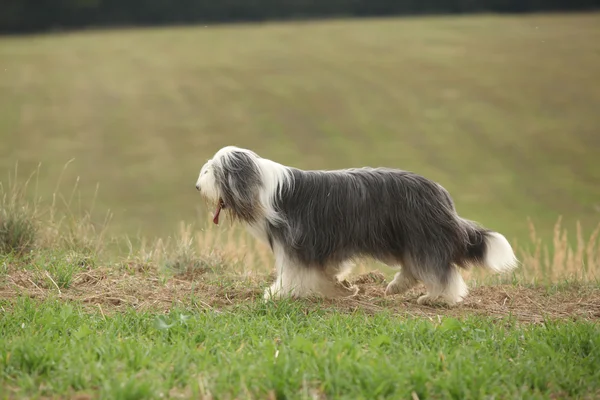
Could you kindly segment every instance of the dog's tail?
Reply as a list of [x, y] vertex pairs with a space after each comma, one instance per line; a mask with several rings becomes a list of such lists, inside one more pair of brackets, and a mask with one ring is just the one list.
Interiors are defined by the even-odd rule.
[[462, 219], [463, 226], [465, 227], [468, 237], [465, 259], [465, 264], [479, 266], [498, 273], [509, 272], [518, 266], [518, 260], [511, 246], [506, 238], [502, 234], [481, 227], [474, 222]]

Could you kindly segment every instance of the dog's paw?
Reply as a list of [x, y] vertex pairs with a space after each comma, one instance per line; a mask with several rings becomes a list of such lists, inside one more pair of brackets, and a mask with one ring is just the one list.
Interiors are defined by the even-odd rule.
[[269, 287], [270, 288], [266, 288], [263, 295], [263, 299], [266, 301], [271, 300], [275, 300], [281, 297], [280, 295], [280, 291], [278, 290], [273, 290], [273, 288]]
[[458, 305], [462, 302], [462, 298], [461, 300], [452, 301], [448, 299], [440, 297], [433, 297], [427, 294], [420, 296], [417, 300], [417, 304], [421, 305], [425, 305], [433, 307], [437, 307], [450, 308], [454, 307]]
[[436, 299], [431, 297], [429, 294], [427, 294], [420, 296], [417, 300], [417, 304], [422, 305], [432, 305], [435, 303]]
[[352, 285], [352, 286], [345, 288], [347, 289], [345, 297], [350, 298], [358, 296], [360, 292], [360, 287], [356, 285]]
[[398, 285], [394, 282], [390, 282], [387, 286], [385, 290], [384, 296], [391, 296], [396, 294], [400, 292]]

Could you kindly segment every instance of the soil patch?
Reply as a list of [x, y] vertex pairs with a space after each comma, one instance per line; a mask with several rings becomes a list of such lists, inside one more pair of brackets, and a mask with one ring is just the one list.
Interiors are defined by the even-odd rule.
[[[14, 300], [21, 296], [44, 300], [52, 296], [67, 301], [76, 301], [107, 314], [133, 308], [140, 311], [169, 312], [174, 306], [182, 306], [223, 311], [231, 307], [262, 300], [263, 290], [269, 283], [273, 276], [257, 275], [229, 277], [212, 274], [189, 274], [168, 276], [146, 266], [129, 264], [123, 267], [100, 267], [77, 273], [68, 287], [59, 287], [48, 275], [40, 271], [20, 270], [9, 271], [0, 285], [0, 299]], [[530, 287], [515, 285], [501, 285], [472, 287], [463, 304], [455, 307], [440, 305], [417, 305], [416, 298], [425, 292], [423, 287], [418, 287], [401, 296], [385, 297], [386, 280], [384, 275], [376, 271], [352, 278], [350, 282], [360, 287], [359, 295], [351, 298], [335, 300], [319, 299], [301, 299], [309, 307], [323, 307], [342, 312], [351, 312], [359, 309], [372, 313], [388, 310], [398, 314], [435, 320], [443, 316], [487, 315], [500, 318], [511, 316], [522, 322], [540, 323], [547, 319], [575, 319], [600, 320], [600, 288], [591, 285], [573, 284], [553, 291], [543, 287]]]

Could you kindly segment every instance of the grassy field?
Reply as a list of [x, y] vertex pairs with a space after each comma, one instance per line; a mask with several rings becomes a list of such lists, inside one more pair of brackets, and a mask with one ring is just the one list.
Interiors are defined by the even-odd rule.
[[[53, 398], [159, 399], [163, 398], [380, 399], [600, 398], [600, 160], [600, 78], [600, 14], [570, 15], [448, 17], [83, 32], [59, 35], [0, 38], [0, 170], [6, 174], [0, 187], [0, 399]], [[383, 296], [392, 271], [363, 262], [349, 279], [360, 287], [359, 296], [342, 300], [306, 299], [264, 303], [261, 294], [272, 278], [272, 257], [267, 248], [225, 224], [212, 226], [194, 188], [199, 167], [218, 147], [230, 144], [250, 147], [269, 158], [306, 169], [380, 164], [414, 170], [436, 179], [453, 193], [460, 213], [504, 233], [514, 245], [522, 266], [511, 275], [497, 276], [471, 271], [463, 274], [471, 290], [463, 305], [451, 308], [416, 304], [422, 286], [402, 296]]]
[[92, 394], [111, 399], [210, 398], [322, 399], [441, 398], [465, 399], [488, 398], [592, 398], [600, 393], [600, 337], [597, 326], [590, 322], [549, 322], [538, 325], [522, 325], [509, 318], [498, 320], [487, 317], [447, 318], [440, 322], [396, 317], [386, 312], [369, 315], [361, 311], [349, 314], [329, 313], [320, 309], [306, 310], [302, 305], [286, 302], [280, 304], [254, 305], [223, 313], [210, 309], [198, 313], [175, 307], [168, 316], [142, 312], [104, 316], [99, 312], [85, 313], [79, 307], [53, 301], [38, 304], [24, 299], [14, 307], [10, 316], [0, 321], [2, 332], [11, 337], [10, 344], [0, 341], [0, 350], [4, 355], [0, 361], [4, 374], [10, 377], [4, 388], [23, 394], [55, 395], [59, 393], [83, 399]]
[[66, 172], [61, 190], [68, 191], [78, 177], [83, 202], [88, 205], [100, 184], [96, 209], [114, 213], [111, 231], [132, 236], [163, 237], [174, 231], [179, 222], [209, 221], [193, 187], [201, 164], [223, 145], [234, 144], [252, 148], [264, 156], [305, 169], [336, 168], [365, 165], [385, 165], [417, 171], [439, 181], [451, 191], [462, 214], [505, 233], [510, 240], [528, 240], [527, 217], [531, 217], [540, 233], [549, 237], [559, 214], [572, 230], [578, 218], [588, 234], [600, 220], [599, 105], [600, 101], [600, 14], [570, 15], [448, 17], [130, 30], [101, 31], [28, 37], [0, 38], [0, 172], [6, 177], [18, 161], [23, 178], [42, 164], [38, 191], [45, 196], [54, 192], [57, 178], [66, 162], [74, 158]]

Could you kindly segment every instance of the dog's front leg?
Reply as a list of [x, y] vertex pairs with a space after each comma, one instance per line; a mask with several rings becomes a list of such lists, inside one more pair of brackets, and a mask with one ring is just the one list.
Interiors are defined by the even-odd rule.
[[280, 249], [275, 249], [274, 253], [275, 257], [276, 276], [274, 282], [267, 288], [265, 290], [263, 297], [265, 300], [272, 299], [276, 299], [281, 297], [285, 295], [284, 290], [284, 276], [285, 272], [284, 270], [288, 261], [286, 256], [284, 252]]

